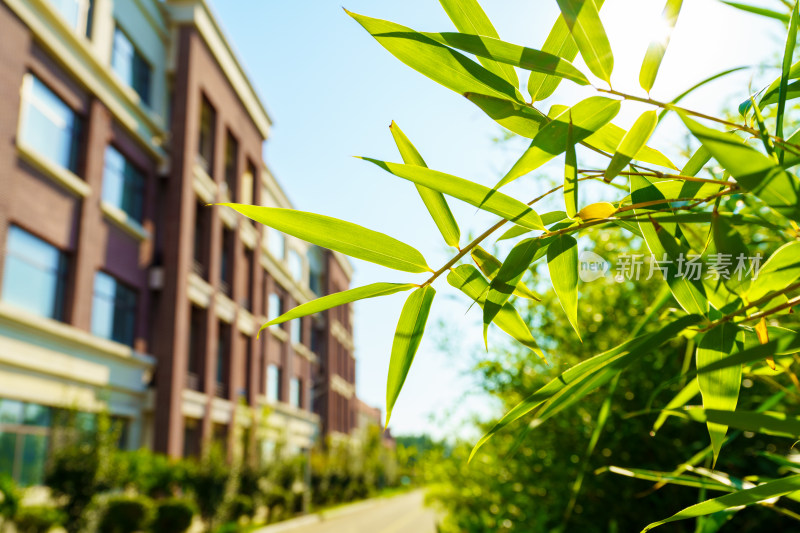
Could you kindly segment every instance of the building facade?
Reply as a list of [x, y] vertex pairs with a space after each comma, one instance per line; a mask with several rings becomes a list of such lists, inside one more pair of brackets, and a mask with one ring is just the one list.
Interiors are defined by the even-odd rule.
[[355, 424], [355, 364], [349, 306], [258, 331], [263, 322], [320, 295], [347, 289], [352, 271], [347, 259], [239, 217], [231, 210], [206, 204], [230, 201], [280, 207], [292, 207], [261, 157], [272, 121], [204, 0], [1, 0], [0, 27], [5, 43], [0, 49], [0, 291], [0, 468], [28, 485], [40, 480], [54, 414], [68, 408], [87, 414], [104, 411], [124, 424], [124, 447], [146, 446], [174, 457], [200, 454], [213, 441], [257, 458], [282, 439], [291, 449], [309, 448], [320, 431], [349, 433]]

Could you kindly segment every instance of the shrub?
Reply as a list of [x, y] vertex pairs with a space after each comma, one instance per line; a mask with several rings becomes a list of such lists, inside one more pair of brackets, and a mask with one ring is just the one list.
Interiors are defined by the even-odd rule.
[[238, 494], [233, 499], [230, 506], [230, 517], [235, 520], [243, 517], [247, 517], [249, 518], [253, 516], [255, 509], [253, 498], [250, 496], [242, 494]]
[[15, 482], [8, 476], [4, 475], [0, 475], [0, 518], [5, 519], [12, 519], [17, 512], [19, 504], [19, 494]]
[[219, 450], [212, 449], [211, 453], [199, 463], [192, 463], [188, 470], [186, 481], [194, 496], [200, 514], [206, 521], [214, 517], [225, 498], [226, 487], [230, 473], [230, 468]]
[[188, 499], [178, 499], [174, 498], [158, 502], [153, 520], [150, 529], [155, 533], [183, 533], [191, 526], [193, 518], [197, 511], [194, 502]]
[[19, 508], [14, 519], [18, 533], [46, 533], [55, 527], [64, 523], [65, 519], [63, 512], [56, 508], [47, 506], [30, 506]]
[[144, 530], [149, 523], [152, 515], [152, 501], [145, 496], [116, 495], [111, 497], [106, 500], [97, 529], [99, 533], [133, 533]]

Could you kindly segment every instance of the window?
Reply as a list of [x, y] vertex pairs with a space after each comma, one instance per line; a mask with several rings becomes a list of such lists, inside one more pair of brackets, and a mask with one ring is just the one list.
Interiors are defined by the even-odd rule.
[[252, 350], [253, 348], [251, 335], [241, 334], [241, 343], [244, 347], [245, 352], [243, 380], [244, 384], [241, 394], [249, 405], [250, 400], [251, 378], [253, 375], [253, 358]]
[[189, 348], [187, 368], [187, 387], [194, 390], [200, 390], [199, 376], [201, 371], [201, 363], [204, 359], [206, 313], [204, 309], [192, 306], [190, 319]]
[[285, 238], [282, 233], [272, 228], [268, 228], [268, 250], [273, 257], [279, 260], [283, 260], [285, 257]]
[[208, 280], [208, 252], [210, 228], [210, 209], [200, 202], [196, 203], [194, 236], [193, 255], [194, 260], [193, 265], [193, 271], [202, 278]]
[[295, 280], [299, 281], [303, 279], [303, 268], [302, 259], [299, 253], [294, 250], [290, 250], [288, 260], [288, 265], [289, 271], [292, 276]]
[[102, 196], [104, 201], [122, 210], [132, 219], [140, 223], [143, 217], [143, 205], [145, 182], [144, 175], [136, 168], [121, 154], [113, 146], [108, 146], [105, 153], [103, 187]]
[[128, 36], [118, 27], [115, 27], [112, 55], [112, 68], [119, 78], [133, 89], [139, 96], [144, 104], [149, 106], [151, 102], [151, 83], [152, 71], [151, 67], [144, 58], [135, 48]]
[[225, 149], [225, 161], [224, 178], [230, 200], [236, 202], [239, 197], [236, 187], [237, 185], [238, 159], [238, 143], [229, 130], [227, 134]]
[[254, 254], [253, 250], [245, 248], [245, 260], [247, 271], [247, 275], [242, 305], [246, 310], [251, 311], [254, 297], [253, 290], [255, 282], [255, 277], [256, 267]]
[[63, 319], [64, 297], [66, 281], [66, 259], [65, 254], [53, 246], [15, 226], [10, 226], [7, 238], [7, 250], [4, 271], [2, 300], [38, 315], [59, 320]]
[[318, 296], [322, 296], [324, 289], [324, 255], [320, 248], [313, 246], [308, 251], [307, 255], [309, 266], [309, 287], [312, 292]]
[[52, 410], [48, 407], [9, 399], [0, 399], [0, 474], [8, 474], [23, 486], [39, 485], [43, 480], [47, 455], [49, 447]]
[[271, 321], [279, 317], [283, 312], [283, 303], [282, 299], [279, 295], [275, 293], [270, 293], [268, 299], [268, 307], [267, 311], [268, 317], [268, 321]]
[[282, 372], [280, 368], [273, 364], [267, 366], [267, 379], [266, 396], [269, 401], [274, 402], [280, 401], [281, 397], [281, 376]]
[[216, 112], [204, 95], [202, 100], [201, 109], [198, 155], [199, 163], [208, 174], [212, 173], [215, 145]]
[[291, 340], [293, 344], [302, 344], [303, 338], [303, 324], [302, 319], [298, 318], [291, 321]]
[[290, 404], [293, 406], [298, 408], [302, 407], [301, 401], [302, 393], [302, 381], [298, 378], [293, 378], [290, 383]]
[[20, 137], [23, 143], [54, 163], [72, 172], [77, 174], [79, 141], [82, 124], [76, 113], [35, 76], [27, 75], [23, 84], [23, 100], [22, 123]]
[[92, 334], [131, 346], [134, 342], [137, 305], [137, 295], [135, 290], [127, 287], [111, 276], [103, 272], [97, 272], [95, 279], [92, 315]]
[[223, 229], [222, 243], [222, 247], [220, 259], [221, 263], [221, 273], [220, 288], [225, 295], [230, 295], [231, 291], [233, 272], [233, 258], [234, 236], [232, 231], [227, 229]]
[[92, 21], [92, 17], [94, 4], [94, 0], [49, 0], [50, 4], [55, 8], [67, 23], [71, 27], [78, 33], [91, 37]]
[[227, 385], [230, 359], [229, 355], [231, 328], [229, 324], [220, 321], [219, 328], [217, 350], [216, 383], [216, 388], [215, 390], [216, 396], [224, 398], [227, 397]]
[[255, 183], [256, 170], [252, 162], [248, 161], [246, 171], [242, 174], [241, 185], [240, 202], [244, 204], [255, 204], [256, 200], [256, 181]]

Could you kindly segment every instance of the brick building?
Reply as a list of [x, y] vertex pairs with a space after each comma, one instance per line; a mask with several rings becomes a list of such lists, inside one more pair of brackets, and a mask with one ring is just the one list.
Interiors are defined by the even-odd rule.
[[310, 447], [319, 432], [349, 434], [356, 425], [355, 372], [350, 307], [343, 307], [274, 327], [255, 337], [261, 323], [318, 295], [348, 289], [352, 270], [346, 258], [245, 220], [228, 209], [205, 207], [210, 202], [231, 201], [281, 207], [292, 207], [261, 158], [272, 122], [208, 6], [201, 0], [1, 0], [0, 11], [0, 183], [0, 468], [27, 485], [40, 481], [53, 415], [59, 409], [78, 409], [91, 424], [95, 412], [106, 411], [125, 426], [123, 447], [147, 446], [175, 457], [197, 454], [214, 439], [231, 448], [236, 435], [255, 458], [282, 439], [294, 450]]

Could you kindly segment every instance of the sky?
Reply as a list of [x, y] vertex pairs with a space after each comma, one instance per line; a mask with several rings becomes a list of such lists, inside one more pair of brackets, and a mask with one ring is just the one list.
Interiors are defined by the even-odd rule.
[[[502, 129], [468, 101], [397, 61], [343, 11], [339, 1], [208, 0], [275, 123], [265, 147], [265, 160], [296, 208], [344, 219], [390, 235], [419, 249], [435, 270], [451, 257], [412, 184], [352, 156], [367, 156], [395, 162], [401, 161], [388, 127], [393, 119], [408, 136], [430, 167], [491, 186], [511, 167], [527, 145], [520, 140], [498, 144]], [[425, 335], [391, 418], [393, 434], [429, 433], [435, 437], [475, 437], [466, 421], [475, 415], [485, 418], [500, 415], [495, 404], [479, 394], [470, 370], [474, 353], [482, 347], [480, 316], [441, 279], [434, 284], [437, 294]], [[778, 64], [783, 48], [781, 23], [745, 14], [715, 0], [687, 0], [684, 4], [651, 97], [668, 101], [701, 80], [724, 69], [745, 65]], [[357, 396], [385, 410], [385, 390], [392, 339], [404, 298], [404, 293], [355, 303], [354, 331], [357, 362]], [[613, 88], [643, 96], [637, 76], [649, 41], [663, 26], [659, 19], [665, 0], [607, 0], [600, 13], [615, 56]], [[555, 0], [484, 0], [480, 1], [504, 41], [540, 49], [559, 11]], [[348, 10], [406, 25], [420, 31], [455, 31], [437, 0], [340, 0]], [[734, 107], [749, 96], [748, 85], [756, 88], [780, 74], [774, 68], [765, 73], [753, 70], [711, 84], [684, 101], [686, 108], [713, 113]], [[420, 282], [425, 279], [356, 260], [353, 287], [375, 282]], [[453, 199], [449, 202], [465, 237], [486, 229], [497, 219]], [[674, 139], [683, 139], [683, 128], [673, 117], [662, 124], [650, 144], [671, 155], [679, 151]], [[555, 95], [540, 105], [545, 110], [554, 103], [571, 105], [595, 92], [564, 81]], [[546, 181], [532, 175], [519, 180], [503, 192], [530, 197], [549, 188]], [[647, 106], [626, 102], [614, 122], [626, 129]], [[780, 0], [763, 0], [760, 5], [783, 9]], [[563, 157], [546, 167], [562, 174]], [[489, 342], [501, 341], [503, 333], [490, 329]], [[589, 74], [579, 57], [574, 64]]]

